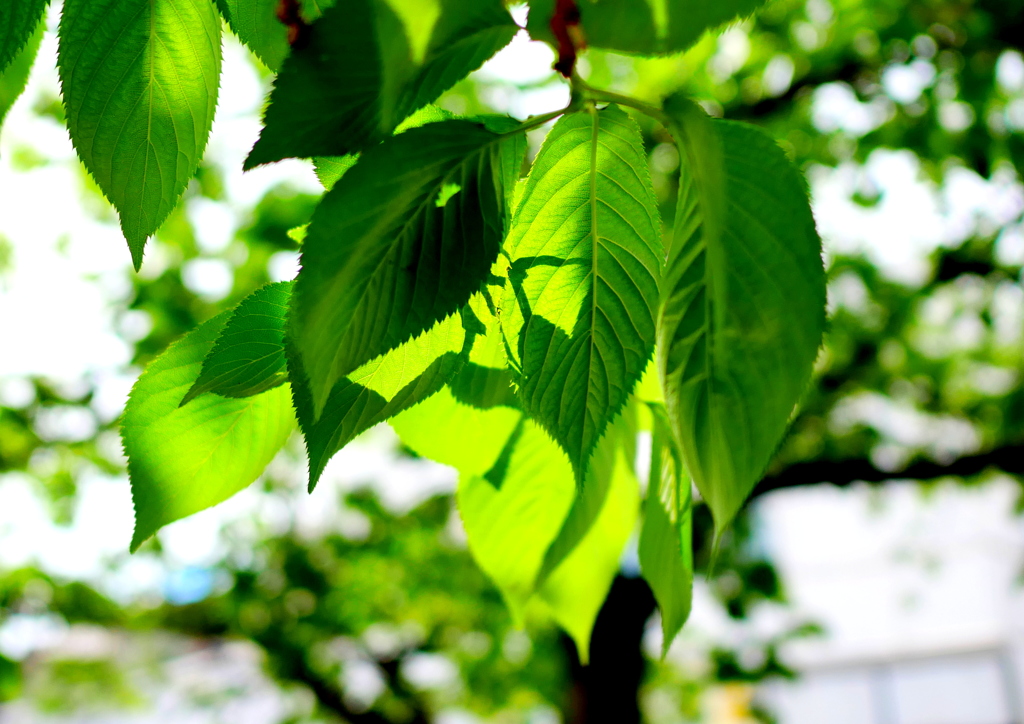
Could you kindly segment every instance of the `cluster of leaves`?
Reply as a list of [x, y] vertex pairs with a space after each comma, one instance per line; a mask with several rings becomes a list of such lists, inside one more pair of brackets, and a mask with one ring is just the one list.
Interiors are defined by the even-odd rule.
[[[650, 431], [652, 448], [639, 547], [641, 565], [661, 607], [666, 647], [688, 616], [692, 575], [691, 480], [711, 509], [720, 535], [764, 472], [809, 379], [824, 327], [825, 280], [817, 237], [802, 179], [775, 142], [756, 127], [713, 119], [685, 97], [671, 97], [659, 108], [591, 87], [571, 72], [572, 53], [581, 45], [652, 54], [683, 50], [709, 28], [754, 10], [759, 1], [737, 0], [716, 5], [674, 0], [653, 13], [645, 2], [533, 3], [530, 30], [538, 38], [558, 41], [573, 94], [569, 107], [520, 123], [505, 117], [457, 118], [428, 104], [506, 45], [519, 29], [499, 0], [359, 0], [327, 9], [261, 0], [141, 0], [130, 2], [66, 0], [60, 24], [58, 60], [69, 132], [80, 157], [116, 209], [137, 268], [148, 236], [168, 217], [200, 161], [216, 103], [220, 58], [220, 16], [278, 75], [248, 167], [294, 157], [313, 159], [327, 190], [306, 230], [298, 279], [265, 287], [178, 340], [150, 364], [134, 388], [121, 426], [137, 514], [133, 551], [163, 525], [222, 501], [256, 479], [298, 425], [306, 440], [312, 489], [331, 456], [371, 425], [390, 419], [408, 447], [460, 471], [459, 506], [471, 550], [518, 618], [534, 599], [543, 603], [586, 653], [590, 630], [640, 511], [634, 449], [639, 431]], [[671, 134], [682, 160], [673, 228], [662, 228], [639, 127], [622, 106], [644, 112]], [[0, 12], [5, 41], [0, 57], [29, 53], [46, 4], [40, 0]], [[524, 179], [526, 132], [557, 119]]]

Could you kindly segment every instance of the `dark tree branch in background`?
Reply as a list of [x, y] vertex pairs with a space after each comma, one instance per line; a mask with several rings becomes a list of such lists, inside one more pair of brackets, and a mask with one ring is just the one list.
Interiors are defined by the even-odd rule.
[[1011, 444], [985, 452], [959, 458], [947, 465], [930, 461], [918, 461], [899, 471], [881, 470], [868, 460], [862, 458], [843, 460], [818, 460], [794, 464], [770, 476], [764, 478], [753, 493], [753, 498], [775, 490], [823, 483], [829, 483], [843, 488], [857, 482], [877, 483], [893, 480], [912, 480], [925, 481], [945, 477], [970, 477], [992, 469], [1015, 475], [1024, 474], [1024, 444]]
[[[373, 710], [363, 711], [354, 711], [347, 703], [338, 687], [328, 682], [310, 667], [306, 660], [306, 654], [301, 648], [292, 646], [280, 646], [280, 640], [271, 642], [257, 638], [257, 642], [268, 652], [276, 652], [275, 661], [278, 676], [286, 680], [296, 681], [308, 687], [314, 695], [322, 708], [337, 715], [350, 724], [393, 724], [391, 719]], [[386, 677], [390, 689], [406, 698], [412, 709], [409, 719], [404, 720], [410, 724], [428, 724], [426, 714], [413, 695], [400, 679], [399, 668], [399, 660], [377, 662]]]
[[824, 84], [832, 82], [843, 82], [852, 83], [864, 69], [863, 63], [850, 61], [840, 65], [812, 71], [795, 82], [785, 93], [775, 97], [766, 98], [749, 105], [740, 105], [729, 110], [726, 114], [728, 118], [735, 120], [753, 120], [770, 116], [782, 110], [791, 108], [794, 100]]
[[330, 685], [306, 665], [302, 652], [297, 652], [297, 655], [289, 656], [287, 662], [279, 662], [285, 669], [280, 672], [286, 678], [303, 684], [311, 690], [321, 707], [341, 717], [351, 724], [391, 724], [391, 720], [374, 711], [356, 712], [350, 709], [339, 690]]

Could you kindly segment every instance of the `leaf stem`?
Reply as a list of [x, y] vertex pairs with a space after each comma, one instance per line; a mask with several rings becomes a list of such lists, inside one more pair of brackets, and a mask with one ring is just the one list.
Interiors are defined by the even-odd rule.
[[531, 117], [524, 121], [516, 128], [501, 135], [510, 136], [529, 131], [539, 127], [560, 116], [572, 113], [581, 105], [580, 100], [573, 98], [569, 105], [564, 108], [544, 114]]
[[614, 103], [632, 108], [641, 112], [660, 123], [667, 128], [672, 124], [670, 118], [660, 109], [634, 98], [590, 86], [577, 76], [573, 76], [573, 83], [574, 89], [579, 90], [586, 98], [596, 101]]

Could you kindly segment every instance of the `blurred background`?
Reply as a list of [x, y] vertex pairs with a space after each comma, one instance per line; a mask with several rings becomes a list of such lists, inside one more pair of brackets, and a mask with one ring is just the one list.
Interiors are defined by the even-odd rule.
[[[594, 633], [591, 667], [580, 667], [572, 643], [543, 619], [515, 629], [497, 591], [472, 563], [453, 500], [455, 472], [407, 453], [387, 426], [372, 429], [334, 459], [314, 494], [305, 494], [302, 441], [294, 439], [255, 485], [224, 504], [166, 528], [133, 557], [127, 553], [134, 517], [116, 423], [135, 377], [168, 343], [266, 282], [294, 277], [299, 247], [287, 232], [306, 223], [322, 191], [309, 164], [295, 160], [241, 174], [241, 162], [259, 133], [259, 110], [272, 77], [237, 41], [227, 36], [220, 102], [206, 159], [179, 207], [150, 244], [141, 273], [134, 275], [114, 214], [75, 157], [63, 125], [55, 63], [57, 2], [26, 92], [9, 110], [0, 137], [0, 723], [291, 723], [572, 724], [584, 722], [671, 724], [1024, 724], [1024, 489], [1024, 184], [1024, 0], [772, 0], [760, 15], [703, 40], [684, 56], [652, 61], [589, 51], [579, 69], [592, 84], [655, 101], [679, 89], [699, 99], [710, 114], [764, 125], [805, 173], [827, 253], [830, 324], [813, 385], [776, 459], [708, 574], [710, 519], [702, 505], [694, 512], [698, 576], [692, 620], [663, 660], [658, 621], [631, 544]], [[520, 34], [507, 49], [439, 101], [454, 113], [499, 112], [521, 118], [564, 106], [569, 90], [551, 73], [552, 51]], [[678, 157], [665, 132], [641, 118], [664, 219], [672, 217]], [[0, 78], [0, 109], [10, 103]]]

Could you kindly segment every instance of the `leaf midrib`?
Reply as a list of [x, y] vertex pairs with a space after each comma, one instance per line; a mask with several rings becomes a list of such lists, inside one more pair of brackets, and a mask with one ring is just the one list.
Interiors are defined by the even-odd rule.
[[[589, 172], [592, 249], [591, 275], [592, 297], [588, 356], [587, 393], [586, 399], [589, 400], [593, 381], [593, 369], [596, 339], [596, 328], [598, 309], [598, 265], [599, 243], [597, 186], [598, 172], [597, 168], [600, 125], [600, 119], [596, 106], [592, 104], [589, 109], [592, 117], [591, 136], [591, 167]], [[586, 434], [586, 419], [580, 431], [581, 456], [585, 454], [582, 449]], [[588, 403], [585, 407], [587, 420], [591, 418], [590, 406]]]

